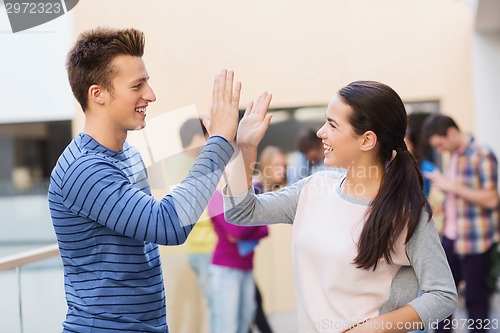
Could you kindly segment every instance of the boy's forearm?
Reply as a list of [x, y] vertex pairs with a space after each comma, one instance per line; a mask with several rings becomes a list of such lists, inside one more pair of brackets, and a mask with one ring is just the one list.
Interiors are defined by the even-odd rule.
[[477, 205], [483, 208], [490, 209], [495, 209], [498, 205], [498, 193], [496, 190], [474, 189], [460, 184], [457, 184], [452, 188], [452, 192], [473, 204]]

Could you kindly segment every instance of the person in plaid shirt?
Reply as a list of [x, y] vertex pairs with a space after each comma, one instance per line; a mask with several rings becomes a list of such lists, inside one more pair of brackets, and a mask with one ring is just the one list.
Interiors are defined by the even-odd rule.
[[[453, 119], [444, 115], [434, 115], [425, 121], [423, 128], [425, 140], [440, 153], [447, 152], [451, 154], [447, 170], [443, 176], [439, 171], [423, 174], [432, 181], [432, 186], [443, 191], [446, 195], [445, 200], [445, 222], [442, 234], [442, 244], [457, 285], [462, 281], [466, 282], [465, 299], [469, 319], [474, 321], [474, 332], [487, 332], [484, 328], [489, 317], [489, 302], [491, 292], [487, 285], [487, 278], [490, 267], [490, 259], [493, 245], [499, 241], [498, 222], [499, 217], [498, 208], [499, 201], [497, 185], [498, 181], [497, 166], [497, 160], [494, 153], [488, 148], [478, 144], [473, 137], [462, 133]], [[442, 332], [451, 331], [448, 320], [448, 329], [444, 327], [447, 321], [444, 320], [436, 332]]]

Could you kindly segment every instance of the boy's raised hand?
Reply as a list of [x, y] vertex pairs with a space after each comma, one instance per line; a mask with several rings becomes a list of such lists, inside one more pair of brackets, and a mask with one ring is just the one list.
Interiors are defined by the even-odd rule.
[[205, 125], [208, 131], [211, 136], [215, 135], [223, 137], [231, 143], [234, 139], [238, 125], [240, 90], [241, 92], [241, 83], [237, 82], [233, 85], [234, 71], [221, 70], [223, 71], [215, 77], [213, 89], [213, 94], [211, 114], [210, 119], [203, 119]]

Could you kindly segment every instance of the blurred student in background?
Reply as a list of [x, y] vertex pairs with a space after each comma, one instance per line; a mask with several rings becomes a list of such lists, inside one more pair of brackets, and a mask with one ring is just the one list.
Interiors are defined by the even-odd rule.
[[315, 172], [326, 169], [325, 168], [323, 160], [324, 160], [323, 145], [320, 138], [317, 138], [316, 131], [312, 129], [300, 131], [297, 138], [297, 151], [293, 153], [292, 159], [287, 171], [287, 184], [293, 184], [298, 181], [311, 175]]
[[[275, 146], [267, 146], [261, 152], [257, 169], [257, 173], [253, 183], [256, 193], [262, 193], [279, 190], [286, 185], [287, 173], [286, 156], [282, 150]], [[256, 283], [256, 303], [257, 307], [254, 324], [258, 329], [260, 333], [272, 333], [272, 329], [269, 324], [262, 306], [262, 299], [260, 291]]]
[[243, 227], [230, 224], [225, 220], [223, 212], [223, 204], [221, 192], [216, 191], [209, 203], [207, 210], [211, 217], [218, 240], [213, 254], [210, 268], [212, 292], [212, 299], [211, 306], [212, 332], [237, 333], [247, 333], [254, 321], [257, 307], [256, 302], [256, 287], [253, 275], [253, 265], [254, 249], [260, 240], [268, 235], [268, 226]]
[[286, 156], [282, 150], [275, 146], [267, 146], [261, 151], [257, 169], [258, 171], [254, 182], [254, 185], [260, 193], [278, 190], [287, 185], [287, 173]]
[[[412, 113], [408, 115], [408, 126], [405, 141], [409, 150], [416, 159], [419, 164], [422, 173], [426, 172], [428, 173], [437, 170], [436, 165], [432, 162], [427, 149], [426, 148], [428, 145], [422, 137], [422, 124], [429, 115], [428, 113]], [[427, 198], [429, 197], [431, 181], [424, 177], [424, 193]]]
[[[447, 169], [444, 175], [439, 172], [424, 173], [424, 176], [431, 180], [432, 186], [443, 191], [446, 195], [444, 205], [445, 222], [443, 231], [442, 242], [456, 285], [462, 281], [466, 282], [465, 299], [468, 316], [472, 321], [472, 328], [474, 332], [486, 332], [486, 323], [489, 318], [490, 301], [491, 291], [487, 284], [487, 278], [490, 270], [492, 249], [500, 239], [498, 228], [499, 213], [498, 208], [498, 187], [497, 160], [492, 150], [477, 143], [473, 136], [462, 133], [454, 120], [447, 116], [438, 114], [430, 117], [425, 121], [423, 127], [425, 140], [440, 153], [450, 153], [450, 158]], [[442, 322], [436, 332], [451, 332], [450, 324], [447, 329]]]
[[[409, 150], [415, 157], [418, 163], [422, 174], [435, 172], [440, 170], [434, 162], [434, 151], [430, 145], [425, 140], [423, 136], [423, 125], [425, 121], [430, 115], [429, 113], [419, 112], [408, 114], [408, 126], [405, 141]], [[441, 191], [435, 188], [431, 188], [431, 181], [426, 177], [423, 178], [424, 184], [423, 191], [431, 206], [433, 211], [433, 216], [438, 232], [442, 231], [443, 223], [443, 206], [442, 204], [444, 197]]]
[[[188, 262], [196, 276], [207, 306], [207, 311], [209, 318], [210, 331], [213, 332], [211, 313], [211, 301], [212, 297], [210, 276], [210, 272], [209, 268], [213, 251], [217, 242], [217, 236], [214, 230], [212, 222], [208, 214], [205, 210], [197, 223], [187, 238], [186, 243]], [[181, 141], [184, 151], [175, 161], [176, 165], [172, 165], [171, 169], [175, 169], [179, 175], [179, 181], [184, 178], [184, 174], [189, 168], [182, 167], [182, 163], [192, 164], [195, 158], [207, 140], [208, 133], [201, 120], [197, 118], [192, 118], [185, 121], [180, 129], [180, 135]]]

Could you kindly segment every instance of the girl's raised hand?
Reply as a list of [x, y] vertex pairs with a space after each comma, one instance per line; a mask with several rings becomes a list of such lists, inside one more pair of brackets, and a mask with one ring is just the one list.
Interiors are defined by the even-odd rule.
[[268, 129], [272, 116], [273, 115], [267, 113], [272, 97], [272, 95], [265, 92], [249, 104], [240, 123], [239, 123], [237, 135], [237, 145], [241, 148], [249, 148], [256, 149]]

